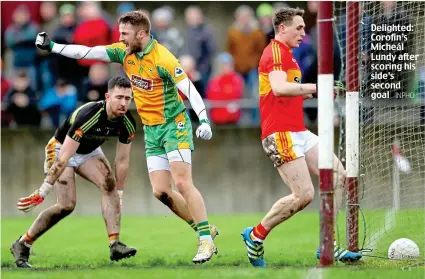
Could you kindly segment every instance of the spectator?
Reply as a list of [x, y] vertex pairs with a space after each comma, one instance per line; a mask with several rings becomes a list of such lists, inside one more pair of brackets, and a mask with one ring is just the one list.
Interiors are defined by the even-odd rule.
[[[55, 79], [61, 78], [66, 80], [72, 84], [76, 87], [79, 93], [82, 89], [82, 81], [86, 76], [85, 71], [85, 67], [81, 66], [78, 62], [78, 60], [73, 59], [60, 55], [54, 55], [54, 69]], [[74, 33], [77, 27], [75, 11], [75, 6], [70, 4], [63, 4], [59, 9], [59, 24], [52, 34], [52, 40], [60, 44], [73, 44], [73, 39]]]
[[5, 102], [6, 110], [13, 116], [15, 123], [19, 126], [35, 126], [40, 127], [41, 115], [38, 109], [38, 99], [35, 91], [30, 86], [30, 81], [28, 76], [26, 72], [21, 70], [16, 73], [16, 76], [13, 80], [13, 86], [9, 90], [5, 98]]
[[210, 117], [212, 122], [216, 124], [235, 124], [240, 120], [241, 112], [239, 102], [243, 94], [244, 82], [241, 76], [235, 72], [233, 57], [228, 53], [222, 53], [217, 56], [218, 72], [218, 76], [211, 80], [208, 85], [206, 94], [206, 98], [211, 101], [227, 101], [228, 103], [225, 107], [217, 108], [212, 108], [210, 111]]
[[275, 13], [282, 8], [285, 8], [290, 7], [287, 3], [283, 2], [274, 2], [272, 6], [273, 9], [273, 13]]
[[1, 111], [1, 126], [4, 127], [8, 127], [12, 119], [11, 115], [7, 112], [3, 102], [11, 86], [11, 83], [4, 76], [3, 66], [3, 62], [1, 59], [0, 63], [1, 73], [1, 100], [2, 104]]
[[[204, 98], [204, 92], [201, 79], [201, 75], [199, 71], [197, 70], [196, 63], [193, 57], [189, 55], [184, 55], [179, 58], [179, 61], [183, 69], [198, 91], [202, 98], [203, 96]], [[195, 120], [198, 118], [193, 109], [189, 110], [189, 115], [191, 119]], [[187, 98], [184, 94], [179, 91], [179, 95], [183, 100], [187, 100]]]
[[200, 82], [202, 87], [202, 91], [204, 92], [210, 78], [212, 69], [212, 60], [217, 48], [217, 42], [214, 29], [210, 24], [206, 23], [201, 9], [197, 6], [189, 6], [185, 12], [185, 19], [187, 24], [188, 32], [186, 41], [188, 54], [194, 58], [198, 70], [201, 76]]
[[34, 41], [39, 31], [38, 26], [31, 21], [28, 9], [25, 5], [19, 5], [13, 13], [13, 23], [6, 29], [5, 38], [6, 44], [13, 52], [13, 69], [16, 70], [20, 69], [24, 70], [29, 78], [32, 89], [37, 89], [37, 83], [35, 66], [36, 60], [36, 49], [34, 46]]
[[83, 96], [80, 95], [79, 99], [84, 102], [88, 102], [95, 101], [104, 100], [105, 98], [104, 94], [108, 91], [108, 80], [109, 76], [108, 67], [104, 64], [99, 63], [92, 66], [91, 65], [88, 77], [85, 81], [83, 87]]
[[66, 118], [73, 112], [77, 105], [77, 93], [76, 88], [68, 83], [63, 79], [58, 79], [55, 86], [51, 88], [45, 93], [41, 99], [39, 104], [40, 110], [47, 112], [49, 115], [53, 125], [56, 129], [59, 126], [62, 116]]
[[3, 60], [0, 61], [1, 75], [1, 99], [3, 102], [3, 98], [6, 94], [11, 86], [10, 82], [4, 77], [3, 62]]
[[254, 16], [254, 13], [252, 8], [246, 5], [242, 5], [237, 8], [235, 12], [235, 17], [236, 19], [233, 25], [228, 31], [227, 46], [227, 50], [233, 57], [236, 71], [242, 75], [243, 77], [249, 93], [252, 97], [258, 97], [258, 64], [263, 51], [266, 45], [266, 38], [264, 33], [259, 29], [259, 25]]
[[[24, 3], [20, 1], [2, 1], [1, 4], [1, 25], [0, 23], [1, 29], [1, 53], [2, 59], [5, 52], [6, 47], [5, 40], [5, 32], [8, 27], [13, 23], [13, 12], [17, 7], [22, 5]], [[25, 6], [27, 7], [32, 21], [37, 24], [40, 22], [40, 12], [39, 14], [41, 2], [37, 1], [26, 1]]]
[[46, 32], [48, 34], [52, 34], [52, 33], [59, 22], [57, 21], [59, 21], [57, 17], [57, 7], [55, 2], [51, 1], [43, 1], [40, 6], [41, 26], [41, 30]]
[[307, 4], [307, 9], [305, 10], [305, 14], [303, 18], [305, 18], [305, 22], [304, 20], [305, 26], [305, 31], [306, 33], [310, 33], [311, 29], [316, 27], [317, 25], [317, 17], [319, 6], [319, 2], [317, 1], [308, 1]]
[[[107, 21], [102, 18], [101, 10], [97, 2], [83, 2], [78, 8], [78, 14], [81, 20], [81, 22], [77, 27], [74, 34], [74, 43], [77, 44], [92, 47], [92, 46], [107, 45], [110, 43], [110, 29]], [[85, 71], [85, 75], [87, 76], [90, 66], [100, 62], [93, 60], [88, 60], [82, 59], [78, 60], [79, 64], [84, 67]]]
[[[184, 55], [179, 58], [179, 60], [181, 65], [183, 69], [198, 91], [200, 93], [201, 97], [204, 97], [204, 93], [202, 85], [201, 77], [201, 73], [197, 70], [197, 65], [195, 60], [192, 56], [188, 55]], [[182, 97], [186, 98], [184, 95]]]
[[272, 38], [273, 40], [275, 35], [274, 33], [274, 29], [272, 20], [273, 16], [274, 13], [273, 8], [270, 4], [266, 3], [262, 3], [257, 7], [256, 12], [257, 17], [260, 23], [261, 28], [264, 34], [266, 34], [267, 45], [271, 42]]
[[76, 28], [75, 6], [71, 4], [63, 4], [59, 10], [59, 24], [54, 30], [52, 34], [52, 39], [56, 42], [62, 44], [71, 44], [73, 41], [73, 35]]
[[177, 57], [181, 56], [183, 53], [184, 39], [181, 34], [179, 30], [175, 27], [173, 27], [174, 14], [172, 9], [168, 7], [161, 7], [154, 10], [152, 14], [152, 28], [154, 32], [159, 43], [163, 45], [173, 54]]
[[[53, 63], [56, 57], [49, 52], [37, 49], [37, 70], [39, 86], [37, 88], [44, 92], [53, 86], [54, 82], [53, 69]], [[57, 16], [57, 7], [55, 2], [46, 1], [41, 3], [40, 9], [41, 21], [42, 19], [41, 27], [41, 31], [43, 31], [50, 35], [54, 30], [59, 23]]]

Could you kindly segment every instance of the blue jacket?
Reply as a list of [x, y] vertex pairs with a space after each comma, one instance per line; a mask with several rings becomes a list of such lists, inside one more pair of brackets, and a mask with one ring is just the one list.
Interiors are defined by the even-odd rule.
[[60, 106], [60, 111], [66, 115], [70, 115], [76, 107], [77, 103], [77, 93], [75, 87], [69, 85], [67, 91], [64, 95], [58, 95], [55, 86], [47, 91], [40, 100], [39, 107], [42, 110], [46, 110], [52, 107], [56, 106]]

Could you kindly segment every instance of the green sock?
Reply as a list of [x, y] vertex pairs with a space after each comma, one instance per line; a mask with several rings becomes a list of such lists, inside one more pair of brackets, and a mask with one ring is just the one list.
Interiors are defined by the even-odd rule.
[[199, 234], [199, 236], [206, 236], [210, 235], [210, 227], [208, 221], [204, 221], [197, 224], [197, 230]]
[[196, 233], [197, 229], [196, 225], [193, 220], [189, 220], [191, 221], [187, 221], [187, 222], [195, 231]]

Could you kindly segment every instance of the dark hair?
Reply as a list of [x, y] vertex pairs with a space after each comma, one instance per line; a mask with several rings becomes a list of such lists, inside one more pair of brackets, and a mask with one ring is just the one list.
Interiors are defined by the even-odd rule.
[[135, 10], [137, 11], [131, 11], [124, 14], [118, 19], [118, 23], [126, 24], [130, 24], [134, 26], [141, 27], [146, 33], [150, 33], [151, 25], [147, 14], [144, 12], [140, 10]]
[[131, 84], [128, 78], [120, 76], [116, 76], [116, 77], [111, 78], [108, 83], [108, 92], [116, 87], [123, 88], [131, 88]]
[[299, 8], [295, 8], [286, 7], [282, 8], [281, 8], [274, 14], [273, 19], [273, 24], [275, 32], [276, 33], [278, 33], [279, 29], [279, 25], [282, 24], [288, 25], [291, 22], [295, 16], [301, 16], [301, 18], [304, 14], [304, 10]]

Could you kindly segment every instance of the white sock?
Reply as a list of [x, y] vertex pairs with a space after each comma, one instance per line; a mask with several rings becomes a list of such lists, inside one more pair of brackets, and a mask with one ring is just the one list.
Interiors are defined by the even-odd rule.
[[205, 240], [211, 243], [213, 242], [211, 235], [206, 235], [204, 236], [200, 236], [200, 240]]
[[25, 235], [21, 237], [19, 241], [19, 242], [23, 243], [26, 247], [31, 248], [32, 246], [33, 245], [29, 244], [26, 242], [24, 241], [26, 240]]

